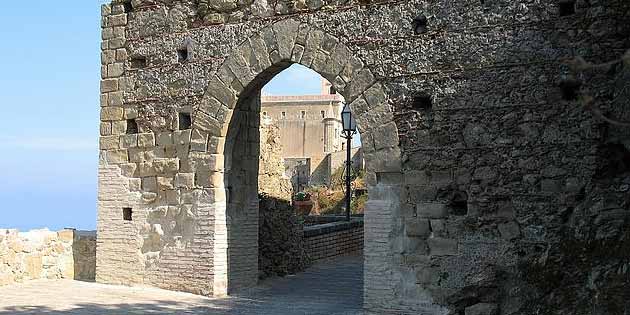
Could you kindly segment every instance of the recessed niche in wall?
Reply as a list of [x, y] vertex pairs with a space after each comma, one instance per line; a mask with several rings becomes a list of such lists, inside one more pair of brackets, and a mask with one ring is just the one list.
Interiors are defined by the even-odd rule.
[[135, 119], [128, 119], [126, 122], [127, 126], [126, 131], [127, 134], [135, 134], [139, 133], [139, 129], [137, 123]]
[[132, 221], [133, 217], [133, 212], [132, 208], [123, 208], [123, 220], [126, 221]]
[[562, 80], [559, 85], [562, 95], [562, 100], [573, 101], [578, 99], [579, 91], [581, 87], [581, 82], [576, 79], [571, 77], [572, 78], [567, 78]]
[[179, 49], [177, 52], [178, 58], [178, 62], [181, 63], [188, 61], [189, 57], [189, 52], [187, 48], [182, 48], [184, 49]]
[[179, 129], [180, 130], [186, 130], [191, 129], [192, 125], [191, 113], [179, 113], [178, 123]]
[[138, 69], [145, 68], [147, 65], [147, 58], [143, 56], [132, 56], [130, 60], [132, 70], [133, 69]]
[[559, 6], [559, 15], [562, 16], [567, 16], [575, 14], [576, 4], [575, 0], [560, 0], [558, 4]]
[[431, 109], [433, 105], [432, 103], [432, 99], [431, 95], [424, 93], [419, 93], [414, 96], [412, 100], [412, 108], [418, 110], [426, 110]]
[[123, 1], [124, 13], [129, 13], [133, 11], [133, 7], [131, 1], [125, 1], [124, 3]]
[[467, 215], [468, 211], [468, 197], [466, 193], [461, 191], [457, 191], [459, 192], [455, 192], [451, 200], [450, 204], [451, 212], [453, 215], [462, 216]]
[[412, 22], [412, 26], [415, 34], [419, 34], [426, 33], [428, 30], [427, 26], [428, 22], [428, 18], [424, 15], [418, 15]]

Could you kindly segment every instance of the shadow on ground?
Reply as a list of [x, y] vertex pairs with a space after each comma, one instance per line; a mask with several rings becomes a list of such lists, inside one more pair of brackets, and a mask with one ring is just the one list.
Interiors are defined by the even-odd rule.
[[268, 315], [297, 314], [322, 315], [361, 315], [363, 278], [362, 256], [339, 257], [332, 261], [318, 263], [304, 272], [297, 275], [265, 280], [255, 288], [240, 292], [226, 299], [210, 299], [187, 294], [175, 293], [161, 290], [118, 287], [72, 281], [47, 281], [0, 288], [0, 315], [58, 315], [65, 314], [85, 315], [108, 314], [186, 314], [238, 315], [245, 314]]

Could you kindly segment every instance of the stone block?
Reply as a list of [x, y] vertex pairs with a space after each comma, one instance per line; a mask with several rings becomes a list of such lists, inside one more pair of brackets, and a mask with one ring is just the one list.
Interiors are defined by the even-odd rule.
[[425, 267], [421, 267], [421, 269], [416, 271], [416, 282], [425, 285], [434, 285], [438, 283], [440, 279], [439, 269], [435, 268]]
[[275, 34], [276, 41], [280, 58], [284, 60], [290, 60], [300, 24], [296, 21], [292, 19], [286, 19], [279, 22], [275, 23], [272, 27]]
[[496, 179], [498, 175], [497, 171], [494, 168], [490, 167], [480, 167], [475, 170], [473, 175], [473, 179], [476, 180], [481, 180], [490, 181]]
[[465, 315], [497, 315], [498, 313], [498, 308], [497, 304], [487, 303], [479, 303], [472, 306], [465, 308]]
[[129, 181], [129, 190], [133, 192], [136, 192], [141, 191], [141, 179], [139, 178], [130, 178]]
[[[116, 61], [121, 62], [126, 62], [129, 58], [128, 54], [126, 49], [122, 48], [121, 49], [117, 49], [115, 50], [116, 54]], [[124, 34], [124, 28], [122, 27], [115, 27], [114, 30], [114, 36], [118, 37], [122, 37]]]
[[303, 54], [301, 62], [304, 66], [309, 67], [311, 66], [314, 60], [316, 55], [320, 49], [325, 35], [322, 31], [316, 30], [312, 30], [308, 35], [305, 45], [305, 50]]
[[142, 180], [142, 190], [146, 192], [156, 192], [158, 191], [157, 178], [155, 177], [143, 177]]
[[102, 150], [118, 149], [119, 147], [119, 137], [117, 136], [103, 136], [99, 138], [99, 148]]
[[[101, 52], [101, 65], [106, 65], [111, 64], [115, 62], [115, 51], [113, 50], [105, 50]], [[101, 68], [103, 73], [101, 74], [106, 76], [107, 74], [107, 68], [108, 67], [104, 66], [104, 68]], [[111, 82], [107, 84], [112, 84]]]
[[114, 107], [104, 107], [102, 108], [101, 109], [101, 121], [115, 121], [122, 120], [124, 116], [124, 112], [122, 108]]
[[127, 15], [125, 14], [118, 14], [116, 15], [111, 15], [108, 17], [107, 24], [109, 26], [123, 26], [127, 24]]
[[112, 134], [112, 126], [111, 122], [101, 122], [100, 125], [100, 135], [103, 136], [107, 136]]
[[443, 236], [447, 234], [446, 224], [445, 220], [438, 219], [436, 220], [430, 220], [431, 228], [431, 229], [435, 236]]
[[122, 76], [124, 73], [124, 64], [122, 63], [112, 63], [107, 65], [107, 74], [109, 78], [113, 78]]
[[114, 92], [108, 93], [108, 106], [123, 106], [123, 99], [124, 95], [122, 91], [116, 91]]
[[399, 146], [399, 139], [398, 130], [394, 122], [391, 122], [385, 125], [377, 127], [378, 132], [374, 133], [373, 136], [375, 148], [376, 150], [380, 150], [386, 148], [390, 148]]
[[173, 140], [175, 145], [186, 145], [191, 143], [192, 131], [193, 130], [178, 130], [173, 133]]
[[137, 135], [138, 141], [138, 147], [142, 148], [146, 148], [155, 146], [155, 135], [152, 133], [143, 133]]
[[126, 133], [127, 125], [125, 120], [120, 120], [118, 121], [112, 121], [112, 135], [121, 135]]
[[42, 276], [43, 263], [42, 256], [38, 253], [34, 254], [30, 254], [26, 256], [24, 260], [25, 266], [24, 265], [25, 271], [25, 276], [29, 279], [40, 279]]
[[158, 159], [155, 159], [152, 163], [156, 173], [159, 174], [173, 174], [173, 175], [179, 171], [179, 159], [175, 158], [162, 158]]
[[74, 241], [74, 237], [75, 231], [71, 229], [67, 229], [57, 232], [58, 237], [61, 241], [66, 242], [72, 242]]
[[128, 151], [125, 149], [121, 149], [119, 150], [107, 150], [106, 153], [106, 161], [110, 164], [119, 164], [128, 163], [129, 159], [128, 155]]
[[221, 136], [221, 131], [223, 127], [222, 123], [215, 118], [201, 111], [197, 111], [193, 118], [193, 124], [194, 128], [197, 128], [205, 131], [212, 135], [217, 136]]
[[133, 148], [138, 146], [138, 136], [135, 134], [127, 134], [129, 135], [124, 135], [120, 136], [120, 148], [123, 149]]
[[165, 191], [174, 189], [174, 179], [171, 177], [157, 177], [157, 183], [159, 191]]
[[429, 220], [425, 219], [409, 218], [405, 220], [405, 231], [407, 236], [412, 237], [422, 237], [426, 238], [431, 234], [431, 230]]
[[521, 234], [519, 226], [516, 222], [512, 221], [506, 223], [502, 223], [498, 225], [498, 229], [502, 238], [507, 240], [511, 240], [520, 237]]
[[195, 175], [195, 184], [196, 186], [212, 188], [218, 188], [223, 187], [224, 180], [223, 173], [215, 172], [197, 172]]
[[157, 135], [156, 144], [159, 146], [168, 146], [173, 145], [173, 133], [169, 132], [162, 132]]
[[448, 209], [446, 204], [442, 203], [420, 203], [416, 205], [417, 209], [417, 213], [419, 217], [424, 218], [437, 219], [446, 218], [448, 215]]
[[190, 188], [194, 187], [195, 175], [194, 173], [178, 173], [175, 177], [175, 187], [180, 188]]
[[431, 256], [441, 256], [456, 255], [458, 251], [458, 244], [457, 240], [452, 239], [440, 238], [429, 238], [428, 241]]
[[101, 80], [101, 93], [106, 93], [113, 92], [118, 90], [118, 79], [104, 79], [106, 80]]

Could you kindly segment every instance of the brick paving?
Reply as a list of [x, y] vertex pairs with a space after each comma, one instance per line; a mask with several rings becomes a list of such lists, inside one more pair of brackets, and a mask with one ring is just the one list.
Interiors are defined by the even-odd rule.
[[106, 314], [226, 314], [234, 315], [249, 314], [272, 315], [286, 314], [333, 315], [361, 315], [363, 281], [362, 256], [355, 255], [342, 257], [317, 263], [305, 272], [298, 275], [267, 280], [255, 288], [240, 292], [228, 298], [222, 299], [212, 299], [188, 294], [148, 288], [133, 288], [65, 280], [49, 281], [45, 280], [33, 281], [22, 284], [0, 287], [0, 315], [51, 315], [70, 314], [83, 315]]

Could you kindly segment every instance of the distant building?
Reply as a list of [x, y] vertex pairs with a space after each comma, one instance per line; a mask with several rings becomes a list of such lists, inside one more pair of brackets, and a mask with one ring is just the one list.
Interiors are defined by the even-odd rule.
[[345, 146], [344, 140], [341, 136], [342, 128], [341, 115], [344, 105], [343, 97], [336, 92], [330, 83], [322, 79], [320, 95], [280, 96], [262, 96], [262, 102], [261, 113], [263, 122], [276, 124], [279, 128], [280, 141], [282, 145], [282, 153], [287, 171], [287, 175], [291, 177], [296, 190], [300, 190], [309, 185], [321, 185], [328, 184], [330, 179], [330, 154], [344, 150]]

